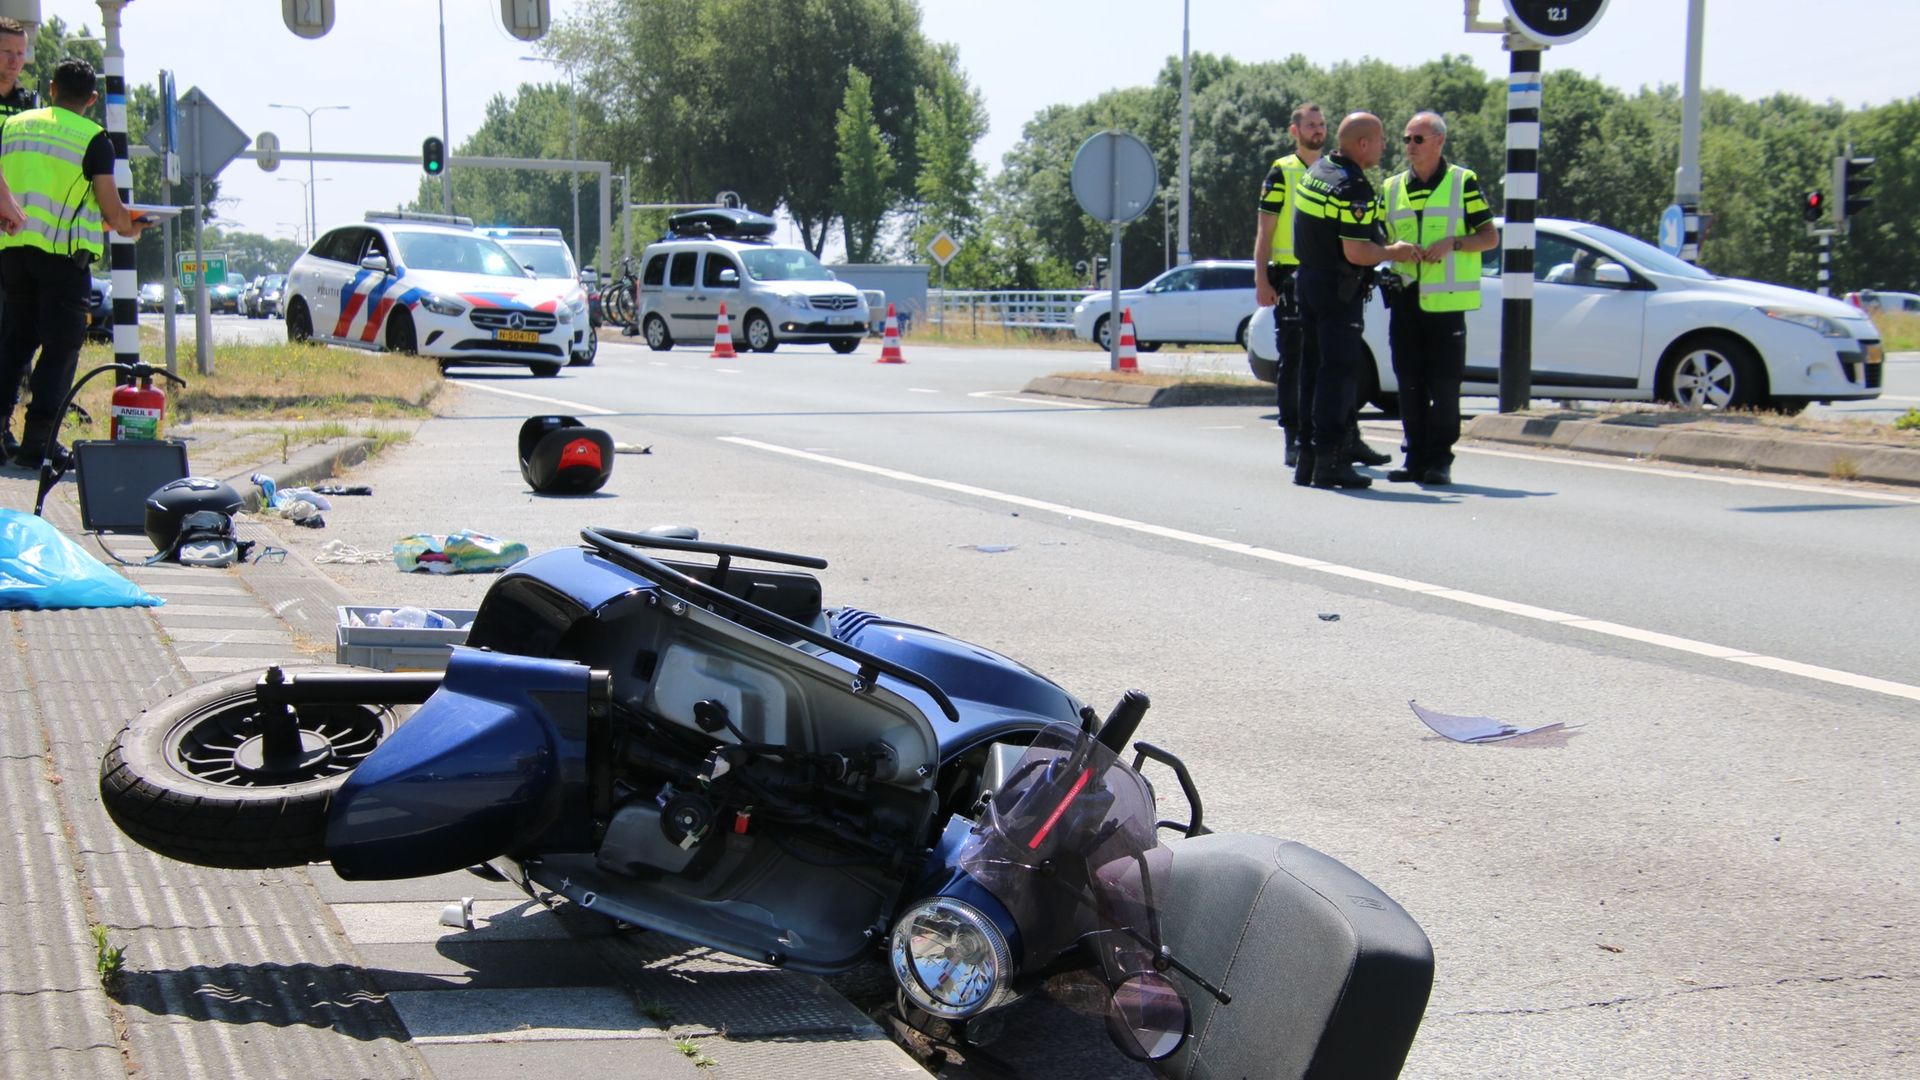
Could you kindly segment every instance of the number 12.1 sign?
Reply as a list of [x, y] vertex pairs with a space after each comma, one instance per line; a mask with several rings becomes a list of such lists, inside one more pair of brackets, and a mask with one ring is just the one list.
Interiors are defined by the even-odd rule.
[[1525, 36], [1545, 45], [1565, 44], [1583, 36], [1595, 25], [1607, 6], [1608, 0], [1504, 0], [1512, 21]]

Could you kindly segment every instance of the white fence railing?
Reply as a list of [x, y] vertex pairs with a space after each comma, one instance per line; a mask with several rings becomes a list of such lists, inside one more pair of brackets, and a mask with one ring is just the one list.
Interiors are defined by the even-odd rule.
[[1003, 291], [947, 290], [933, 289], [928, 292], [928, 320], [935, 325], [946, 323], [969, 327], [996, 326], [1011, 329], [1071, 332], [1073, 308], [1091, 293], [1082, 290]]

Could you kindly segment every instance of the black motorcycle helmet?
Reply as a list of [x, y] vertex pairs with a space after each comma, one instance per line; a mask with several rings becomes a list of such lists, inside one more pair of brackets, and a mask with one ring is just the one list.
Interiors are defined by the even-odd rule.
[[523, 478], [535, 492], [547, 494], [588, 494], [604, 486], [610, 477], [614, 451], [613, 441], [606, 432], [584, 426], [577, 418], [557, 415], [541, 415], [528, 418], [523, 424], [518, 437], [519, 462]]
[[213, 511], [230, 516], [243, 508], [244, 502], [235, 489], [224, 481], [203, 477], [187, 477], [166, 483], [150, 495], [145, 504], [144, 531], [159, 553], [173, 548], [179, 535], [183, 518], [187, 515], [199, 511]]

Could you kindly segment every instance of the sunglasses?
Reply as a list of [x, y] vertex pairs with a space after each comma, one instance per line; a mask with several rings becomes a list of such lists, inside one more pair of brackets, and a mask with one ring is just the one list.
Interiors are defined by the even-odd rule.
[[1403, 143], [1407, 144], [1424, 145], [1430, 136], [1423, 134], [1416, 134], [1414, 135], [1403, 135]]

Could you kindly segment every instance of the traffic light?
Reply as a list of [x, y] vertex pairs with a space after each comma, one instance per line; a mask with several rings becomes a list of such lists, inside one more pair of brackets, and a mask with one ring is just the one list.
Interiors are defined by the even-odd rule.
[[422, 168], [428, 176], [440, 176], [445, 169], [445, 147], [441, 138], [429, 136], [422, 143]]
[[1867, 209], [1873, 201], [1864, 195], [1873, 180], [1867, 175], [1876, 160], [1870, 157], [1854, 157], [1848, 154], [1836, 158], [1834, 166], [1834, 186], [1836, 190], [1835, 221], [1837, 226], [1844, 227], [1846, 221]]
[[1811, 224], [1816, 224], [1821, 220], [1825, 206], [1825, 197], [1823, 192], [1816, 190], [1807, 192], [1803, 195], [1801, 208], [1804, 219]]

